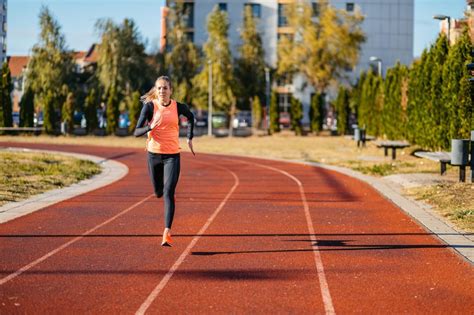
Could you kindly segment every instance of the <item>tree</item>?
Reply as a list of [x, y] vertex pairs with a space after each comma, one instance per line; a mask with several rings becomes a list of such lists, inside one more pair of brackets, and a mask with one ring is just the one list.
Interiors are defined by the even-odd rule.
[[295, 133], [295, 135], [302, 135], [302, 127], [301, 120], [303, 117], [303, 110], [301, 101], [293, 97], [291, 97], [290, 105], [291, 125]]
[[324, 98], [325, 98], [324, 94], [316, 93], [312, 95], [311, 100], [309, 113], [310, 123], [310, 131], [318, 133], [322, 130], [323, 126], [324, 116]]
[[141, 37], [133, 20], [125, 19], [121, 25], [117, 25], [110, 19], [101, 19], [96, 22], [96, 30], [99, 34], [100, 40], [98, 47], [98, 65], [96, 74], [102, 90], [108, 92], [115, 88], [115, 95], [117, 102], [121, 101], [123, 97], [132, 91], [139, 90], [144, 90], [149, 83], [151, 74], [150, 70], [146, 61], [145, 47], [142, 41]]
[[129, 132], [133, 132], [135, 129], [137, 124], [141, 109], [140, 94], [138, 91], [134, 91], [130, 97], [129, 96], [128, 103], [129, 117], [130, 121]]
[[348, 89], [343, 86], [339, 87], [338, 95], [335, 102], [335, 108], [337, 116], [337, 130], [340, 135], [345, 135], [348, 130], [348, 119], [350, 114], [349, 99], [349, 93]]
[[107, 121], [106, 132], [109, 134], [114, 134], [118, 126], [119, 108], [119, 103], [117, 90], [114, 85], [109, 90], [106, 108], [106, 113]]
[[243, 23], [240, 35], [242, 43], [239, 47], [240, 56], [237, 60], [235, 70], [237, 83], [237, 94], [244, 105], [243, 108], [247, 109], [255, 97], [264, 97], [265, 79], [265, 70], [264, 51], [261, 37], [257, 30], [257, 23], [254, 17], [250, 6], [245, 6], [243, 19]]
[[39, 42], [34, 45], [26, 76], [26, 85], [30, 88], [39, 104], [46, 106], [53, 106], [53, 108], [47, 108], [43, 107], [44, 116], [47, 116], [51, 125], [46, 128], [47, 132], [53, 132], [54, 128], [57, 123], [57, 116], [53, 113], [60, 110], [61, 100], [65, 98], [62, 87], [65, 85], [72, 85], [72, 75], [74, 65], [71, 52], [67, 50], [64, 35], [60, 33], [61, 28], [57, 21], [55, 20], [47, 7], [43, 6], [39, 14], [41, 28]]
[[34, 123], [34, 95], [32, 89], [27, 86], [23, 95], [20, 102], [20, 121], [19, 126], [22, 127], [33, 127]]
[[74, 94], [70, 91], [67, 95], [66, 101], [63, 103], [61, 114], [62, 122], [66, 124], [66, 133], [72, 133], [74, 129], [74, 119], [75, 101]]
[[56, 129], [56, 125], [57, 121], [55, 117], [55, 107], [57, 107], [56, 100], [57, 100], [54, 96], [52, 91], [51, 90], [47, 92], [47, 93], [42, 99], [43, 116], [45, 133], [49, 134], [53, 134], [54, 133]]
[[279, 116], [278, 97], [276, 91], [273, 91], [271, 95], [270, 105], [269, 112], [269, 133], [272, 134], [277, 133], [275, 132], [280, 132], [279, 120]]
[[97, 93], [95, 88], [91, 88], [85, 100], [85, 111], [86, 125], [87, 131], [88, 133], [92, 132], [97, 128], [98, 124], [97, 110], [98, 108], [98, 100]]
[[4, 62], [2, 68], [2, 76], [0, 84], [0, 91], [1, 93], [0, 98], [2, 114], [3, 114], [2, 121], [4, 127], [12, 127], [13, 125], [12, 108], [11, 93], [13, 89], [13, 84], [12, 82], [10, 70], [7, 62]]
[[198, 73], [199, 59], [199, 52], [197, 48], [188, 36], [186, 32], [185, 17], [188, 13], [183, 3], [176, 2], [172, 8], [168, 17], [169, 31], [167, 34], [167, 45], [171, 50], [165, 55], [166, 64], [170, 73], [173, 87], [173, 94], [175, 98], [188, 104], [193, 104], [192, 94], [192, 79]]
[[232, 66], [231, 52], [229, 46], [228, 33], [229, 25], [227, 13], [219, 10], [217, 5], [207, 18], [207, 28], [209, 36], [207, 41], [203, 46], [204, 54], [203, 67], [200, 73], [193, 78], [194, 95], [194, 104], [199, 108], [206, 108], [208, 99], [209, 66], [211, 67], [212, 74], [213, 96], [213, 108], [219, 111], [223, 111], [227, 113], [231, 112], [231, 106], [235, 104], [235, 96], [233, 90], [234, 82]]
[[365, 37], [360, 26], [364, 18], [360, 12], [350, 13], [336, 9], [327, 3], [327, 0], [318, 0], [319, 18], [314, 20], [314, 12], [310, 4], [305, 1], [296, 1], [288, 6], [287, 14], [289, 23], [294, 32], [294, 37], [283, 37], [280, 41], [278, 47], [278, 73], [282, 75], [286, 73], [302, 73], [310, 85], [319, 93], [324, 93], [330, 84], [335, 80], [344, 77], [346, 69], [354, 67], [358, 61], [361, 44], [365, 41]]
[[258, 96], [254, 96], [254, 98], [251, 104], [252, 110], [252, 126], [255, 130], [259, 128], [260, 128], [260, 126], [262, 118], [262, 107], [260, 99]]

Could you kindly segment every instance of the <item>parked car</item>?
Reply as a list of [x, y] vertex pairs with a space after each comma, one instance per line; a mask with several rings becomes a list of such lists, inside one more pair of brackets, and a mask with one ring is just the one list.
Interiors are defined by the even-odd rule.
[[18, 127], [20, 122], [19, 112], [13, 112], [12, 114], [13, 126]]
[[226, 114], [217, 112], [218, 113], [213, 113], [212, 118], [212, 128], [219, 129], [227, 129], [228, 127], [228, 119]]
[[129, 113], [126, 110], [119, 115], [119, 119], [118, 126], [120, 128], [128, 128], [130, 125]]
[[234, 128], [244, 128], [251, 127], [252, 125], [252, 116], [250, 111], [239, 111], [234, 118], [233, 125]]
[[287, 112], [280, 112], [279, 118], [279, 122], [280, 128], [290, 128], [291, 124], [291, 118], [289, 113]]

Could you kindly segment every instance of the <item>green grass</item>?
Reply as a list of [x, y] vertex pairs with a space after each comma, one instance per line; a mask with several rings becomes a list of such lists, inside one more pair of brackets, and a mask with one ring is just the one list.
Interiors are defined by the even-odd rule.
[[101, 172], [101, 167], [90, 161], [83, 160], [55, 155], [41, 153], [21, 152], [0, 152], [0, 205], [10, 202], [23, 200], [29, 197], [52, 189], [61, 188], [91, 177]]

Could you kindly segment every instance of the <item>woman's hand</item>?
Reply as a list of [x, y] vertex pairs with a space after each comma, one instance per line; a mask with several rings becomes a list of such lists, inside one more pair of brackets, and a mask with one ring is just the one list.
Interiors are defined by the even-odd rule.
[[192, 139], [187, 139], [187, 143], [190, 150], [195, 157], [195, 151], [194, 153]]

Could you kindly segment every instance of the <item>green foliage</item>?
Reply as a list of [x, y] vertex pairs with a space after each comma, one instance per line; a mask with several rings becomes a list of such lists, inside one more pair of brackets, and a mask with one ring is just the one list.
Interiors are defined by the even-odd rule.
[[85, 100], [85, 114], [87, 133], [94, 131], [97, 128], [98, 124], [97, 112], [99, 99], [98, 98], [97, 94], [96, 89], [92, 88], [87, 96]]
[[20, 104], [20, 127], [33, 127], [34, 123], [34, 95], [32, 90], [28, 87], [26, 87], [25, 91], [21, 99]]
[[311, 98], [311, 102], [309, 111], [310, 125], [310, 131], [315, 133], [319, 133], [322, 129], [323, 127], [324, 113], [325, 94], [315, 93]]
[[240, 58], [236, 62], [235, 70], [237, 83], [236, 86], [236, 92], [242, 104], [247, 104], [240, 108], [249, 109], [248, 105], [256, 96], [260, 97], [264, 97], [265, 81], [265, 70], [264, 51], [261, 36], [257, 30], [257, 22], [253, 16], [252, 11], [250, 6], [246, 6], [244, 11], [243, 24], [240, 35], [242, 43], [239, 47]]
[[132, 93], [132, 94], [128, 99], [128, 105], [130, 124], [129, 128], [129, 132], [133, 132], [135, 130], [136, 126], [140, 113], [142, 105], [140, 101], [140, 92], [136, 91]]
[[107, 134], [114, 134], [118, 126], [119, 108], [118, 109], [119, 104], [117, 92], [117, 89], [113, 85], [108, 93], [108, 97], [106, 105], [106, 119], [107, 123], [106, 130]]
[[291, 125], [291, 126], [295, 133], [295, 135], [302, 135], [302, 125], [301, 121], [303, 117], [303, 110], [301, 101], [293, 97], [291, 97], [290, 105]]
[[260, 99], [258, 96], [254, 96], [252, 103], [252, 124], [253, 128], [260, 128], [262, 117], [262, 107]]
[[405, 111], [402, 106], [402, 86], [403, 80], [405, 80], [408, 73], [407, 68], [398, 63], [394, 67], [388, 70], [383, 87], [384, 100], [383, 104], [381, 122], [381, 132], [387, 139], [405, 139], [406, 137], [405, 129], [407, 119]]
[[[39, 42], [34, 45], [26, 76], [26, 84], [32, 91], [39, 104], [43, 104], [44, 117], [48, 116], [48, 127], [45, 120], [45, 127], [47, 132], [51, 132], [57, 123], [57, 117], [51, 112], [60, 111], [62, 103], [60, 100], [65, 98], [63, 86], [71, 86], [74, 84], [72, 75], [74, 66], [72, 54], [66, 47], [65, 37], [60, 31], [61, 29], [58, 23], [53, 17], [48, 8], [43, 6], [40, 12], [40, 33]], [[53, 105], [53, 109], [48, 107]]]
[[75, 106], [75, 100], [74, 96], [72, 92], [68, 92], [66, 100], [63, 104], [61, 114], [62, 122], [66, 123], [67, 128], [66, 129], [66, 133], [72, 133], [74, 129], [74, 119], [73, 121]]
[[43, 115], [44, 127], [46, 133], [49, 134], [54, 134], [56, 129], [57, 121], [55, 111], [56, 104], [56, 100], [52, 91], [48, 91], [46, 95], [42, 100]]
[[380, 135], [381, 123], [381, 113], [383, 105], [383, 79], [371, 71], [369, 71], [363, 83], [360, 95], [360, 103], [358, 107], [358, 123], [359, 127], [364, 128], [365, 126], [366, 133], [372, 135], [376, 136]]
[[218, 111], [229, 113], [231, 109], [232, 104], [235, 104], [235, 96], [233, 90], [235, 85], [234, 82], [232, 60], [228, 37], [229, 22], [227, 13], [218, 9], [217, 5], [207, 18], [207, 29], [209, 36], [207, 41], [204, 45], [204, 57], [202, 71], [194, 77], [192, 81], [193, 83], [194, 93], [193, 104], [199, 108], [207, 108], [208, 100], [209, 67], [212, 67], [213, 108]]
[[177, 2], [170, 10], [168, 18], [169, 31], [167, 33], [167, 46], [171, 48], [165, 57], [167, 67], [171, 77], [173, 88], [173, 97], [188, 104], [192, 104], [192, 78], [198, 73], [199, 59], [199, 52], [197, 48], [187, 35], [186, 30], [185, 19], [182, 17], [187, 14], [184, 9], [183, 3]]
[[364, 18], [360, 12], [349, 13], [335, 8], [327, 3], [327, 0], [318, 0], [320, 10], [318, 18], [314, 19], [311, 3], [304, 1], [296, 1], [288, 6], [288, 17], [289, 25], [297, 35], [294, 39], [283, 37], [278, 43], [278, 74], [282, 74], [298, 72], [303, 74], [316, 91], [323, 93], [331, 83], [339, 78], [343, 78], [346, 69], [354, 67], [358, 62], [360, 46], [366, 40], [361, 27]]
[[348, 133], [349, 128], [348, 127], [348, 119], [350, 114], [349, 97], [349, 92], [346, 87], [340, 85], [338, 95], [335, 102], [335, 108], [337, 116], [337, 130], [340, 135], [344, 135]]
[[273, 91], [271, 95], [270, 105], [269, 112], [269, 122], [270, 120], [269, 129], [269, 133], [272, 134], [278, 132], [280, 132], [279, 119], [279, 113], [278, 102], [277, 98], [278, 98], [276, 91]]
[[0, 105], [1, 114], [0, 121], [0, 126], [9, 127], [13, 127], [12, 114], [12, 107], [11, 94], [13, 87], [10, 70], [7, 62], [4, 62], [2, 68], [2, 75], [0, 85], [0, 100], [1, 104]]
[[119, 25], [115, 24], [111, 19], [102, 19], [97, 21], [96, 28], [101, 40], [98, 46], [98, 61], [96, 75], [103, 91], [111, 91], [112, 87], [115, 91], [115, 97], [118, 103], [131, 91], [140, 90], [145, 90], [145, 86], [148, 86], [151, 79], [151, 72], [146, 61], [145, 46], [133, 20], [126, 19]]

